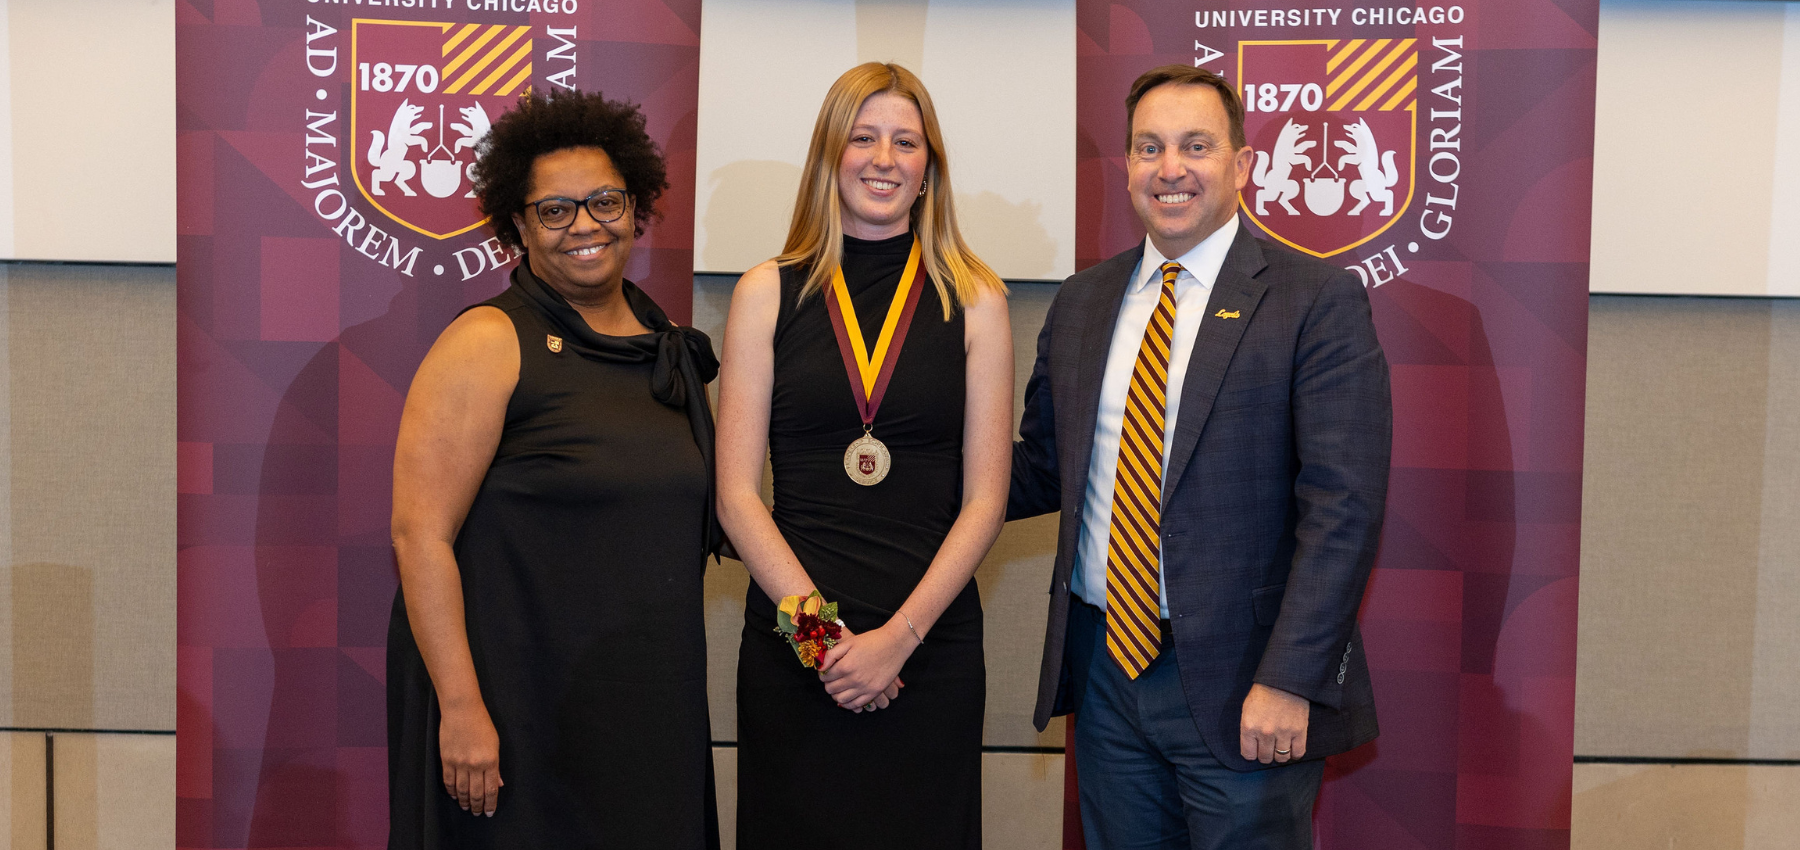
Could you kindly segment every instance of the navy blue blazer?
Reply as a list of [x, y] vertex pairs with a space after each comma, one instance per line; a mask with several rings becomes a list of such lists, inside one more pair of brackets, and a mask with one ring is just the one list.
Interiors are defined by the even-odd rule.
[[[1337, 755], [1377, 736], [1372, 685], [1355, 620], [1377, 552], [1388, 480], [1392, 427], [1388, 366], [1375, 334], [1368, 296], [1355, 273], [1252, 237], [1244, 225], [1232, 243], [1208, 302], [1189, 364], [1164, 478], [1161, 544], [1171, 623], [1184, 693], [1201, 736], [1221, 762], [1245, 772], [1267, 766], [1238, 756], [1241, 709], [1252, 682], [1278, 688], [1311, 700], [1306, 759]], [[1128, 279], [1144, 253], [1141, 245], [1066, 279], [1053, 302], [1039, 337], [1012, 467], [1008, 520], [1062, 511], [1035, 720], [1041, 731], [1052, 715], [1076, 710], [1087, 669], [1064, 654], [1070, 591], [1102, 374]]]

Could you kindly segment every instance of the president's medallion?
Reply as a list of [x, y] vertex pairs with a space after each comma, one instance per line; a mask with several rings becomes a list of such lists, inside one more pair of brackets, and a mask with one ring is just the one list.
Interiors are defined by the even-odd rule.
[[844, 469], [852, 481], [864, 486], [871, 486], [880, 483], [887, 475], [891, 466], [891, 455], [884, 443], [866, 433], [847, 447], [844, 457]]

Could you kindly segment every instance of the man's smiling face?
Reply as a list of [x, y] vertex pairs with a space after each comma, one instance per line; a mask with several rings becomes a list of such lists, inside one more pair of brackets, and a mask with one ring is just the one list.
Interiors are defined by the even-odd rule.
[[1253, 155], [1250, 147], [1232, 148], [1230, 119], [1220, 94], [1210, 86], [1170, 83], [1151, 89], [1138, 101], [1132, 119], [1128, 168], [1128, 190], [1133, 206], [1158, 250], [1171, 259], [1181, 256], [1226, 223], [1236, 213], [1239, 191], [1246, 185]]

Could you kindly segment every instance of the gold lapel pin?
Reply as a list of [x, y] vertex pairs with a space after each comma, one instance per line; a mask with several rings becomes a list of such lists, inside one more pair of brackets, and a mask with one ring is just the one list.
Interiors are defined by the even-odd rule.
[[1215, 317], [1223, 319], [1235, 319], [1240, 318], [1240, 311], [1232, 311], [1228, 312], [1222, 309], [1215, 314]]
[[564, 342], [562, 338], [554, 335], [547, 335], [546, 341], [548, 350], [554, 353], [559, 353], [563, 350]]

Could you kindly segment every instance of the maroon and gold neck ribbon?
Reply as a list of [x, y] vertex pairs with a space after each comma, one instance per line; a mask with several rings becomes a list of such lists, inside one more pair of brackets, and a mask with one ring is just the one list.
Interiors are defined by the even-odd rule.
[[919, 241], [915, 238], [898, 287], [888, 310], [873, 352], [868, 351], [841, 268], [834, 269], [831, 290], [825, 300], [838, 345], [865, 429], [871, 426], [897, 363], [922, 290], [924, 274]]

